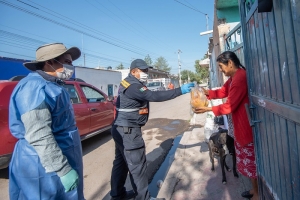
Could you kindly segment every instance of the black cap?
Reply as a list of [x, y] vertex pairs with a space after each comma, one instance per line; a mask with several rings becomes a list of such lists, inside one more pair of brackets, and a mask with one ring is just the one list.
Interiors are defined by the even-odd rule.
[[143, 60], [141, 59], [137, 59], [133, 61], [132, 62], [130, 66], [130, 70], [135, 69], [133, 68], [138, 68], [142, 70], [149, 68], [151, 66], [148, 66], [146, 62]]

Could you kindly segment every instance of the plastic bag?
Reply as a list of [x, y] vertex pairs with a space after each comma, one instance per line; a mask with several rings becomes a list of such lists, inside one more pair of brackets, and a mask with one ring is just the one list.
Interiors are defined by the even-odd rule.
[[[215, 117], [214, 113], [212, 111], [208, 111], [210, 112], [207, 112], [206, 121], [204, 127], [204, 129], [205, 141], [208, 142], [210, 137], [213, 133], [218, 131], [219, 127], [225, 128], [226, 129], [228, 128], [227, 121], [227, 117], [225, 115], [222, 117], [226, 117], [224, 119], [224, 125], [219, 126], [221, 125], [216, 124], [214, 119]], [[223, 103], [221, 99], [217, 99], [213, 100], [210, 100], [209, 103], [208, 107], [210, 107], [219, 105]], [[215, 88], [213, 89], [217, 89], [219, 88]]]
[[195, 83], [195, 87], [191, 89], [191, 99], [190, 103], [193, 109], [194, 108], [202, 107], [206, 107], [208, 106], [208, 102], [207, 98], [202, 89], [202, 88], [199, 87], [197, 83]]

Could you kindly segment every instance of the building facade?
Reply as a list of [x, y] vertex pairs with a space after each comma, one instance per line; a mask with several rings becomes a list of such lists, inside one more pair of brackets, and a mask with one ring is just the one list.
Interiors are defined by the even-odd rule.
[[226, 79], [221, 76], [214, 60], [222, 51], [229, 50], [235, 52], [241, 61], [246, 66], [250, 105], [245, 105], [248, 115], [248, 120], [253, 130], [259, 187], [260, 199], [300, 199], [300, 91], [300, 67], [299, 63], [300, 57], [300, 0], [287, 1], [283, 0], [215, 0], [215, 11], [213, 41], [211, 52], [211, 76], [212, 84], [222, 85]]

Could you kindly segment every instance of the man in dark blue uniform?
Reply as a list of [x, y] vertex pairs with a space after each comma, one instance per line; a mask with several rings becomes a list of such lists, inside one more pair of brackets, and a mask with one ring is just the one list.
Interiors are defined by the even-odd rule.
[[[148, 190], [148, 178], [146, 175], [146, 167], [145, 144], [142, 135], [141, 127], [145, 125], [148, 120], [149, 112], [149, 102], [160, 102], [172, 99], [181, 95], [189, 92], [194, 85], [192, 82], [175, 89], [166, 91], [151, 91], [143, 84], [147, 81], [148, 73], [148, 66], [144, 60], [140, 59], [136, 59], [131, 63], [129, 75], [121, 82], [118, 96], [116, 104], [116, 117], [112, 129], [112, 136], [115, 142], [115, 158], [113, 165], [111, 179], [111, 190], [110, 194], [113, 200], [126, 199], [134, 198], [138, 200], [158, 199], [156, 198], [150, 197]], [[134, 191], [127, 192], [124, 186], [128, 172], [129, 172], [131, 183]]]

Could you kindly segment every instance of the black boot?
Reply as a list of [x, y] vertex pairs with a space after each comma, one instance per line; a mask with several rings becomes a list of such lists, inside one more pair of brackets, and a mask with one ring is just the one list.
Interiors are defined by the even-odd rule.
[[241, 195], [242, 197], [250, 199], [253, 197], [253, 194], [250, 193], [250, 191], [244, 191]]
[[132, 190], [128, 191], [126, 191], [125, 195], [124, 195], [119, 198], [113, 198], [112, 196], [111, 200], [134, 200], [134, 199], [136, 195], [134, 191]]

